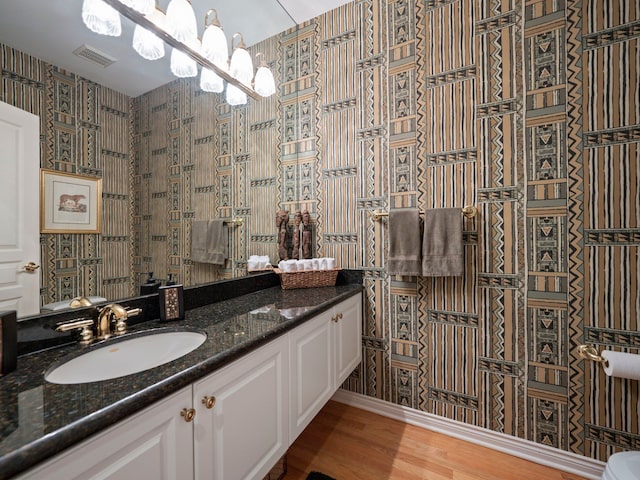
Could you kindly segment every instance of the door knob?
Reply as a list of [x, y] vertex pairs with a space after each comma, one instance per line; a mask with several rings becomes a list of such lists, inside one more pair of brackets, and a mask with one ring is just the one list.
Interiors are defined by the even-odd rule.
[[33, 262], [29, 262], [23, 266], [23, 270], [29, 273], [33, 273], [34, 272], [41, 266]]

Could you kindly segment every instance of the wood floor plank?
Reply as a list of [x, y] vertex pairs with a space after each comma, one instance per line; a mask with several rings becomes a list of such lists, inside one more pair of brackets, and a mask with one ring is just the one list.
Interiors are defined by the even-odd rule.
[[288, 472], [284, 480], [304, 480], [310, 471], [319, 471], [340, 480], [585, 480], [580, 477], [531, 462], [435, 432], [411, 425], [331, 400], [298, 438], [287, 452]]

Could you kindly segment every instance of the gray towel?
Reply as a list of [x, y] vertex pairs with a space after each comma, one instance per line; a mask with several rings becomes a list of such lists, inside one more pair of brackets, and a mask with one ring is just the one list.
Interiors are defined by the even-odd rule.
[[228, 237], [226, 225], [222, 219], [217, 219], [206, 221], [194, 221], [192, 225], [191, 240], [191, 260], [195, 262], [219, 265], [224, 265], [228, 255]]
[[394, 275], [415, 276], [421, 274], [421, 251], [420, 218], [418, 209], [404, 209], [400, 210], [391, 210], [389, 214], [389, 256], [387, 264], [387, 273]]
[[424, 217], [424, 229], [422, 251], [422, 275], [430, 277], [443, 276], [462, 276], [464, 271], [464, 255], [462, 233], [462, 216], [459, 208], [449, 208], [445, 209], [426, 210]]

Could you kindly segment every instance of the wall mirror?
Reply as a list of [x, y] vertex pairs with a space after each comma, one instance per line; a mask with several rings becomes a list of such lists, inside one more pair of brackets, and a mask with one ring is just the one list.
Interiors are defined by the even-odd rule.
[[[56, 235], [55, 239], [41, 236], [43, 270], [40, 294], [42, 304], [85, 295], [101, 296], [114, 301], [137, 295], [137, 287], [144, 279], [144, 272], [153, 271], [155, 277], [164, 280], [169, 276], [188, 286], [246, 274], [246, 260], [250, 254], [267, 255], [277, 263], [276, 210], [314, 210], [313, 188], [316, 174], [312, 165], [315, 146], [311, 134], [313, 82], [311, 69], [313, 23], [294, 26], [249, 48], [255, 54], [259, 50], [268, 60], [276, 79], [278, 94], [260, 101], [250, 101], [247, 107], [230, 107], [216, 94], [199, 93], [196, 80], [173, 80], [141, 95], [131, 96], [107, 92], [97, 83], [86, 80], [72, 68], [37, 60], [47, 58], [46, 49], [40, 55], [35, 47], [10, 41], [11, 31], [3, 27], [4, 63], [24, 62], [42, 69], [40, 81], [54, 82], [47, 87], [53, 92], [53, 119], [61, 120], [53, 131], [44, 130], [44, 135], [56, 135], [54, 155], [42, 145], [42, 168], [58, 168], [79, 174], [101, 176], [103, 183], [103, 201], [113, 207], [105, 210], [101, 235]], [[229, 225], [230, 260], [224, 268], [188, 264], [189, 226], [194, 219], [242, 218], [242, 225]], [[37, 92], [40, 111], [46, 108], [46, 87], [31, 84], [26, 70], [21, 94]], [[3, 16], [18, 26], [29, 22], [11, 17], [30, 8], [43, 8], [36, 0], [28, 0], [13, 11], [3, 9]], [[82, 0], [74, 0], [63, 10], [71, 17], [78, 17]], [[123, 156], [116, 139], [131, 132], [129, 149]], [[99, 125], [91, 131], [92, 120], [102, 121], [105, 117], [122, 119], [107, 126]], [[44, 42], [39, 48], [66, 48], [63, 35], [59, 42]], [[148, 76], [148, 62], [139, 59], [139, 76]], [[3, 91], [2, 101], [13, 100], [10, 92]], [[123, 35], [134, 30], [123, 21]], [[326, 10], [345, 2], [320, 7]], [[38, 19], [52, 18], [39, 12]], [[36, 22], [31, 28], [45, 28]]]

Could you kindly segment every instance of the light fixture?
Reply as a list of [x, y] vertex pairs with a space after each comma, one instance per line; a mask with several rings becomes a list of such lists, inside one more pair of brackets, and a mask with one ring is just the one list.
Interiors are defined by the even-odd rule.
[[197, 24], [195, 14], [189, 0], [171, 0], [167, 8], [166, 15], [167, 22], [166, 27], [167, 32], [177, 40], [184, 43], [188, 43], [197, 38]]
[[272, 95], [276, 92], [275, 85], [275, 81], [273, 75], [268, 66], [262, 54], [258, 53], [255, 57], [262, 56], [263, 57], [254, 79], [254, 90], [260, 95], [264, 97], [268, 97]]
[[164, 42], [151, 32], [140, 25], [136, 25], [133, 36], [132, 45], [136, 52], [144, 58], [148, 60], [156, 60], [163, 57], [165, 53], [164, 46]]
[[171, 53], [170, 66], [172, 73], [176, 76], [182, 78], [189, 77], [193, 77], [197, 75], [197, 62], [180, 50], [173, 48]]
[[148, 15], [154, 11], [156, 6], [156, 0], [118, 0], [123, 4], [127, 6], [144, 15]]
[[[221, 69], [227, 71], [228, 67], [228, 48], [227, 41], [218, 19], [216, 9], [210, 9], [205, 16], [205, 29], [202, 38], [201, 53], [208, 60]], [[203, 67], [201, 71], [200, 84], [200, 88], [204, 91], [218, 93], [224, 91], [224, 82], [222, 78], [209, 68]], [[213, 15], [211, 21], [209, 21], [210, 15]]]
[[[120, 23], [120, 14], [130, 20], [136, 25], [133, 42], [134, 49], [146, 59], [156, 59], [164, 56], [164, 43], [172, 47], [171, 60], [171, 69], [174, 75], [181, 77], [189, 77], [197, 75], [198, 64], [203, 67], [199, 87], [205, 92], [223, 92], [225, 80], [227, 84], [225, 97], [230, 105], [245, 105], [250, 97], [256, 100], [275, 92], [273, 76], [263, 58], [254, 80], [253, 75], [253, 62], [240, 33], [233, 35], [232, 48], [233, 54], [229, 62], [226, 38], [218, 20], [216, 10], [210, 10], [205, 17], [205, 30], [202, 37], [202, 45], [197, 35], [197, 24], [190, 0], [171, 0], [165, 14], [155, 6], [155, 0], [84, 0], [82, 14], [83, 19], [89, 28], [104, 34], [119, 35], [121, 30]], [[153, 2], [154, 8], [147, 14], [140, 13], [148, 11]], [[234, 40], [239, 37], [238, 45], [234, 48]], [[252, 81], [256, 86], [254, 90]]]
[[121, 23], [119, 13], [112, 7], [102, 0], [84, 0], [82, 6], [82, 19], [86, 26], [92, 31], [101, 35], [116, 36], [120, 36], [121, 32]]
[[[203, 56], [212, 62], [217, 66], [224, 69], [228, 69], [228, 46], [226, 38], [218, 19], [216, 9], [210, 9], [205, 16], [205, 29], [202, 38], [201, 52]], [[209, 22], [209, 16], [213, 13], [213, 18]]]
[[201, 90], [208, 92], [217, 93], [221, 93], [224, 89], [224, 83], [223, 79], [210, 69], [203, 67], [201, 71], [200, 82], [200, 86]]
[[246, 104], [248, 100], [246, 94], [234, 85], [228, 83], [226, 93], [226, 100], [229, 105], [235, 106], [242, 105]]
[[233, 53], [230, 61], [229, 72], [231, 76], [248, 86], [250, 86], [253, 78], [253, 65], [251, 56], [246, 49], [242, 35], [239, 33], [235, 33], [232, 38], [232, 49], [235, 38], [240, 36], [240, 41], [233, 51]]

